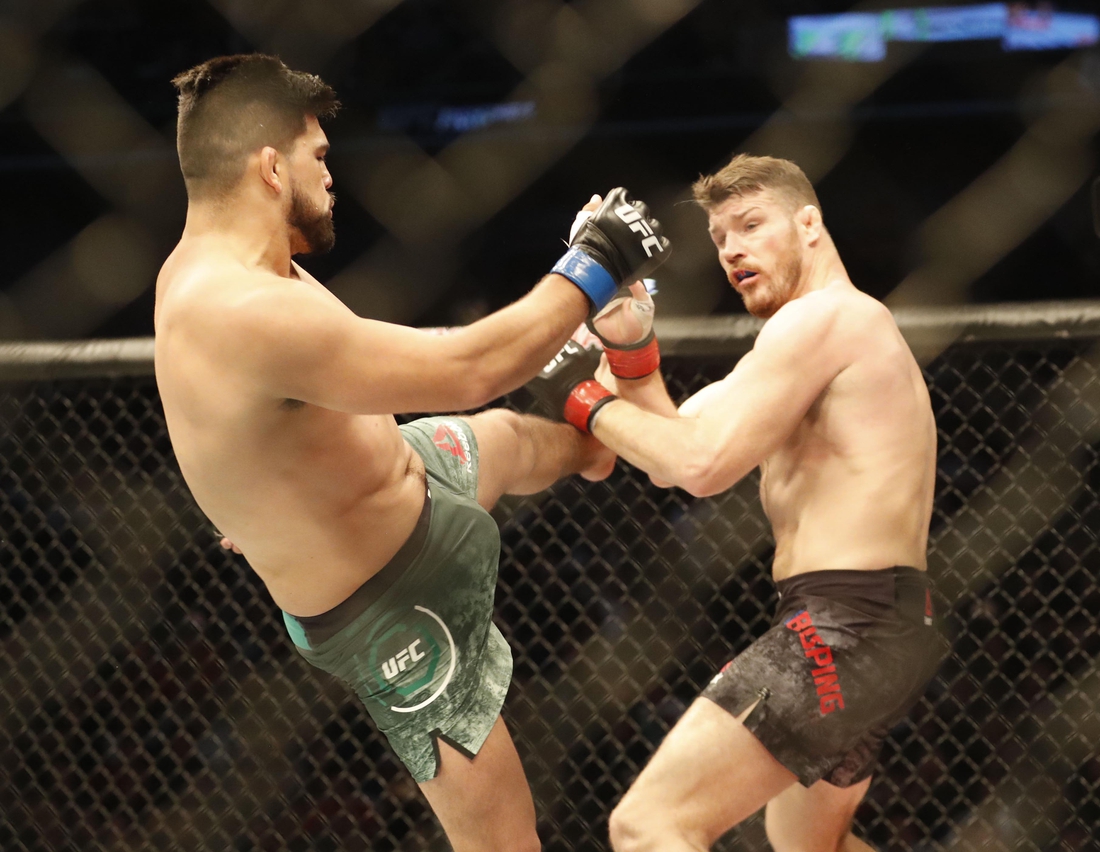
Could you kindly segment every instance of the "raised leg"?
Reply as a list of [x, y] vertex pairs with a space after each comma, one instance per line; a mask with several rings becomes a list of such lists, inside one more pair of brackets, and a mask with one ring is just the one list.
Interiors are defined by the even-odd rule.
[[589, 435], [583, 434], [570, 425], [556, 423], [531, 415], [523, 415], [504, 409], [493, 409], [464, 419], [470, 424], [477, 439], [479, 462], [478, 503], [490, 510], [503, 494], [532, 494], [547, 488], [559, 479], [578, 473], [591, 480], [599, 480], [609, 475], [615, 464], [615, 455]]

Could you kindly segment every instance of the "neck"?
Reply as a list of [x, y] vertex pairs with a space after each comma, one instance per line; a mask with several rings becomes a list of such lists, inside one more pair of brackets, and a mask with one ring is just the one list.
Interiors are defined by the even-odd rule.
[[185, 226], [181, 241], [210, 241], [230, 252], [244, 265], [270, 271], [283, 277], [290, 276], [292, 251], [290, 234], [281, 210], [270, 204], [257, 204], [239, 196], [213, 201], [189, 202]]
[[839, 281], [853, 287], [845, 267], [831, 239], [826, 233], [804, 261], [800, 282], [794, 298], [823, 289]]

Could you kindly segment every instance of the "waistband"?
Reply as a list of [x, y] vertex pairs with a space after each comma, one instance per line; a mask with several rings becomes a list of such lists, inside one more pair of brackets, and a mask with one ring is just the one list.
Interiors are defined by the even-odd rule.
[[929, 587], [927, 572], [908, 566], [893, 566], [888, 568], [871, 570], [837, 569], [805, 572], [776, 582], [781, 599], [809, 596], [867, 600], [887, 606], [893, 606], [897, 601], [900, 592], [911, 589], [923, 590]]
[[367, 580], [347, 598], [328, 611], [314, 616], [297, 616], [285, 614], [300, 625], [311, 648], [315, 648], [343, 630], [386, 593], [422, 552], [427, 539], [430, 523], [432, 499], [430, 489], [426, 489], [422, 510], [410, 536], [383, 568]]

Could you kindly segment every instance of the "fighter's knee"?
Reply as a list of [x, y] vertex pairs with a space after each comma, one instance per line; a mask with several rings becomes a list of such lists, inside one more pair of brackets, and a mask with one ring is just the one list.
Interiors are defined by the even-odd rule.
[[533, 827], [527, 831], [520, 837], [513, 840], [507, 844], [499, 847], [499, 852], [541, 852], [542, 845]]
[[850, 847], [845, 842], [851, 835], [846, 830], [839, 838], [827, 832], [808, 830], [804, 832], [795, 832], [778, 830], [771, 824], [766, 822], [766, 835], [773, 852], [846, 852], [866, 848], [862, 845]]
[[614, 808], [610, 815], [608, 824], [610, 845], [615, 852], [633, 852], [640, 847], [640, 838], [645, 835], [642, 827], [634, 815], [633, 810], [625, 800]]
[[514, 460], [516, 455], [524, 450], [529, 431], [526, 427], [525, 416], [509, 409], [497, 408], [481, 412], [469, 418], [475, 429], [475, 433], [490, 434], [493, 445], [498, 448], [502, 456]]
[[666, 818], [667, 814], [663, 809], [650, 807], [628, 793], [612, 812], [609, 819], [609, 839], [614, 852], [644, 852], [644, 850], [665, 848], [664, 838], [672, 831], [672, 827]]
[[523, 416], [514, 411], [504, 408], [491, 408], [473, 415], [466, 415], [466, 419], [476, 428], [480, 425], [488, 424], [495, 428], [505, 429], [519, 433], [522, 429]]
[[476, 849], [486, 852], [541, 852], [542, 846], [533, 823], [520, 825], [510, 823], [506, 820], [495, 822], [490, 818], [479, 827], [479, 831], [473, 835], [453, 836], [449, 838], [455, 848]]

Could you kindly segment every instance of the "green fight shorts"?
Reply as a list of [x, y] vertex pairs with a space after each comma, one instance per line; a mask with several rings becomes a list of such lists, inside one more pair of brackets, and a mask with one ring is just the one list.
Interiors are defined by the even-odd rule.
[[283, 615], [292, 640], [306, 661], [349, 684], [417, 782], [433, 779], [439, 770], [439, 738], [471, 758], [479, 751], [499, 715], [512, 675], [511, 649], [492, 620], [500, 547], [499, 529], [490, 515], [477, 504], [478, 462], [476, 439], [468, 423], [456, 418], [435, 417], [418, 420], [400, 427], [404, 437], [423, 460], [427, 471], [427, 495], [415, 531], [388, 564], [335, 608], [314, 617]]

